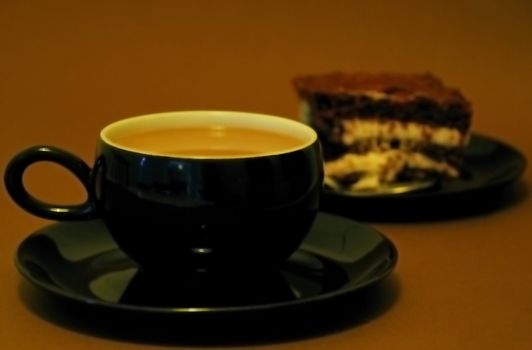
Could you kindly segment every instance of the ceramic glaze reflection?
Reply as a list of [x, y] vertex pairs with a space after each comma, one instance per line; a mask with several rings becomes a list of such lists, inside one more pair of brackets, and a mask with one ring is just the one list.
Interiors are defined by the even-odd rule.
[[308, 307], [310, 311], [319, 303], [331, 305], [345, 297], [386, 277], [393, 269], [397, 260], [397, 253], [394, 244], [369, 226], [341, 217], [320, 213], [308, 235], [295, 253], [277, 269], [237, 271], [230, 273], [201, 270], [172, 271], [151, 273], [143, 270], [116, 245], [105, 225], [101, 220], [66, 222], [46, 226], [26, 238], [18, 248], [15, 257], [16, 266], [23, 275], [37, 286], [59, 297], [92, 307], [96, 306], [118, 311], [139, 312], [146, 316], [146, 312], [204, 317], [219, 313], [226, 317], [232, 314], [270, 312], [294, 312], [293, 306]]

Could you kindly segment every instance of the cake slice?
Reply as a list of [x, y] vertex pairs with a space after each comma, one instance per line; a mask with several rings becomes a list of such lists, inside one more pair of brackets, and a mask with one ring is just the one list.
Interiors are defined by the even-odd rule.
[[470, 104], [458, 90], [445, 86], [442, 81], [430, 74], [370, 73], [329, 73], [331, 74], [299, 76], [294, 79], [294, 85], [301, 101], [301, 111], [303, 119], [317, 130], [323, 147], [325, 162], [325, 173], [327, 177], [352, 189], [367, 189], [376, 188], [386, 183], [424, 179], [435, 176], [454, 178], [460, 176], [463, 160], [463, 152], [469, 140], [472, 113]]

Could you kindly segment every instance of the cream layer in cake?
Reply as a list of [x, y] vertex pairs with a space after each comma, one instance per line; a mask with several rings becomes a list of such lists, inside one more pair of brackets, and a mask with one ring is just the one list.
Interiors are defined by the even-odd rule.
[[394, 140], [401, 142], [429, 143], [445, 147], [462, 147], [468, 143], [468, 135], [463, 134], [457, 129], [445, 127], [435, 127], [430, 125], [413, 122], [404, 122], [393, 120], [363, 119], [346, 119], [342, 121], [343, 132], [342, 135], [342, 143], [347, 146], [359, 141], [369, 139]]

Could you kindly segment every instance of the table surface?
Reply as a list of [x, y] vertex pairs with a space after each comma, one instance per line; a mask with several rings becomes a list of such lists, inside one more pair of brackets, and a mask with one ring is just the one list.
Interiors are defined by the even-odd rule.
[[[474, 131], [508, 142], [532, 159], [532, 68], [532, 5], [526, 1], [512, 0], [503, 1], [431, 2], [410, 0], [398, 2], [326, 1], [259, 2], [245, 1], [104, 1], [78, 2], [58, 1], [1, 1], [0, 6], [0, 115], [2, 122], [0, 156], [1, 169], [17, 151], [34, 144], [50, 144], [65, 148], [91, 163], [98, 131], [111, 121], [133, 115], [172, 110], [203, 109], [245, 110], [295, 117], [299, 106], [290, 82], [294, 75], [332, 71], [375, 71], [432, 72], [459, 89], [474, 103]], [[500, 209], [479, 215], [428, 222], [369, 222], [394, 241], [400, 251], [400, 260], [393, 274], [380, 287], [362, 317], [354, 316], [351, 325], [281, 339], [274, 337], [247, 342], [211, 345], [286, 349], [303, 347], [313, 349], [447, 349], [451, 348], [522, 349], [532, 348], [532, 234], [532, 201], [528, 193], [531, 171], [527, 169]], [[0, 239], [0, 349], [70, 348], [81, 349], [157, 349], [197, 345], [169, 339], [162, 343], [155, 339], [139, 340], [97, 331], [98, 325], [75, 327], [73, 317], [60, 316], [16, 271], [12, 257], [22, 238], [49, 222], [32, 216], [15, 206], [2, 188], [0, 198], [2, 232]], [[35, 195], [54, 202], [76, 202], [83, 198], [83, 188], [62, 169], [48, 164], [38, 164], [29, 169], [24, 180]]]

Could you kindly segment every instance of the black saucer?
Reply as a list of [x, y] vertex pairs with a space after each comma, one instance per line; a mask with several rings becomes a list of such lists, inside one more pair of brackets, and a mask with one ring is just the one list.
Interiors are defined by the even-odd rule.
[[207, 318], [218, 315], [231, 315], [271, 313], [283, 313], [334, 303], [386, 277], [393, 269], [397, 260], [397, 252], [392, 242], [372, 228], [341, 217], [320, 213], [312, 230], [300, 248], [279, 271], [233, 274], [212, 274], [207, 271], [201, 271], [163, 276], [155, 276], [144, 273], [119, 249], [100, 220], [80, 222], [58, 223], [45, 227], [23, 240], [16, 253], [16, 265], [22, 275], [42, 290], [62, 300], [92, 308], [101, 308], [114, 312], [163, 315], [182, 319], [195, 318]]
[[506, 190], [519, 179], [526, 167], [527, 162], [525, 156], [515, 148], [503, 142], [481, 135], [473, 134], [465, 153], [465, 172], [463, 178], [443, 181], [424, 190], [407, 193], [370, 196], [351, 196], [341, 192], [328, 189], [324, 191], [321, 204], [321, 210], [334, 214], [338, 214], [359, 220], [380, 221], [420, 221], [444, 219], [474, 215], [497, 209], [511, 201]]

